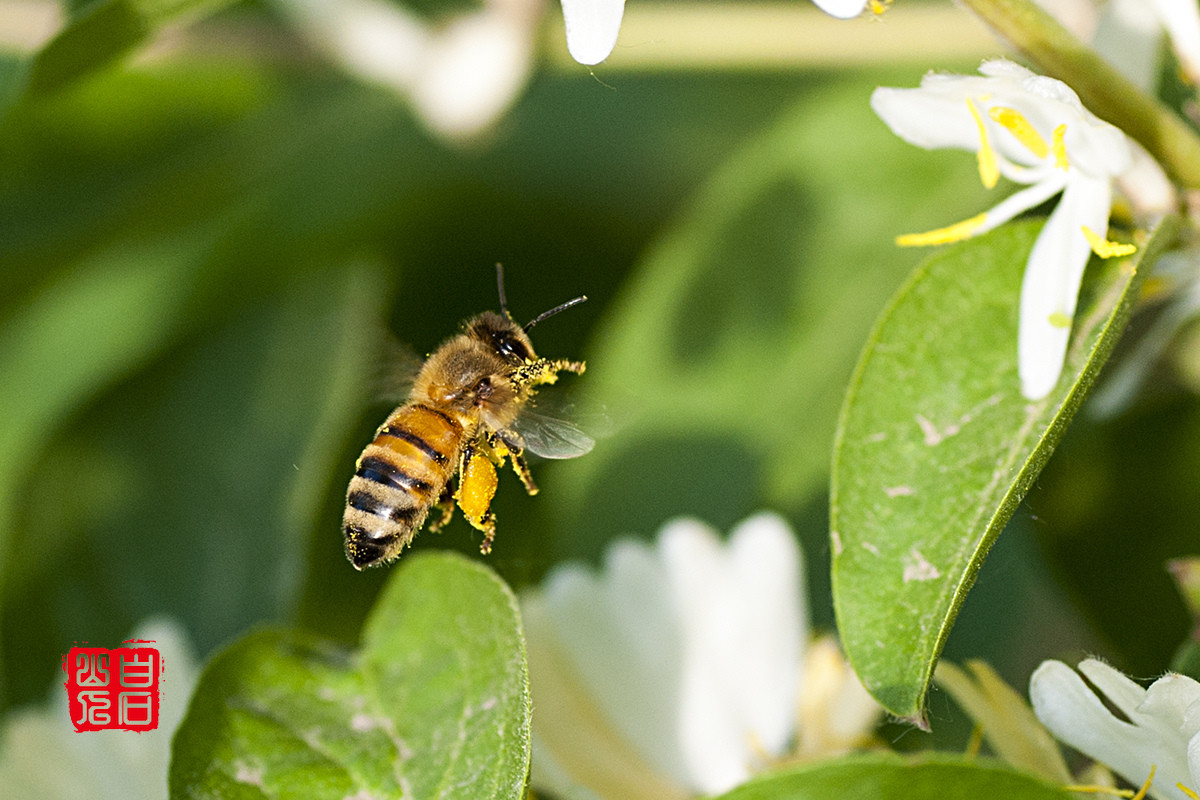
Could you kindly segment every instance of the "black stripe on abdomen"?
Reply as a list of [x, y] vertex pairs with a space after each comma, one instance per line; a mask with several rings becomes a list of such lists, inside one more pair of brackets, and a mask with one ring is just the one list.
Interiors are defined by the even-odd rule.
[[433, 487], [427, 482], [407, 474], [394, 465], [382, 459], [375, 457], [365, 457], [359, 463], [356, 475], [366, 480], [414, 494], [430, 495]]
[[411, 524], [418, 513], [418, 507], [414, 505], [403, 508], [399, 508], [377, 498], [367, 491], [351, 491], [348, 496], [347, 503], [351, 508], [404, 525]]
[[420, 436], [411, 432], [394, 426], [388, 426], [379, 431], [379, 435], [387, 436], [404, 441], [412, 445], [429, 458], [442, 466], [446, 466], [449, 462], [449, 458], [444, 454], [436, 449]]

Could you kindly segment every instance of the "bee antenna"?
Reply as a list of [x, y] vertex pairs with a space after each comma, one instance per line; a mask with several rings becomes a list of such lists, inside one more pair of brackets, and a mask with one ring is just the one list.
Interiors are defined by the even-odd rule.
[[511, 315], [508, 310], [504, 283], [503, 264], [497, 261], [496, 265], [498, 293], [500, 302], [501, 309], [505, 316], [511, 319]]
[[582, 295], [544, 312], [522, 327], [526, 332], [540, 322], [552, 316], [569, 308], [584, 302], [588, 299], [586, 295]]

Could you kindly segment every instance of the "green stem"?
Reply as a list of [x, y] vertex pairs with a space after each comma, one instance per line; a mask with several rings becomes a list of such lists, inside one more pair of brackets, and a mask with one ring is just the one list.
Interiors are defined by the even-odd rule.
[[1073, 88], [1092, 112], [1121, 129], [1144, 146], [1174, 180], [1185, 187], [1200, 188], [1200, 138], [1190, 126], [1169, 109], [1140, 90], [1090, 48], [1071, 35], [1051, 16], [1030, 0], [962, 0], [994, 29], [1030, 58], [1047, 74], [1063, 81]]

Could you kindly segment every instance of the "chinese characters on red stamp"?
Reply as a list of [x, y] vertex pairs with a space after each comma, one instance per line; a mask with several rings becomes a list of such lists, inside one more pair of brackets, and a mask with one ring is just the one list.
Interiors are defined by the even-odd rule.
[[[71, 720], [77, 732], [112, 729], [147, 731], [157, 729], [159, 716], [159, 681], [162, 665], [159, 651], [152, 647], [137, 646], [112, 649], [93, 647], [73, 647], [63, 659]], [[144, 644], [139, 641], [125, 644]]]

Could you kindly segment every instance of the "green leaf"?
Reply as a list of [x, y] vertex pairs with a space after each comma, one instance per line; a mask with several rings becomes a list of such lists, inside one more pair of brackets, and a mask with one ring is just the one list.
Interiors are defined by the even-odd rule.
[[1048, 398], [1032, 403], [1019, 393], [1016, 352], [1018, 296], [1026, 259], [1041, 226], [1036, 221], [1009, 226], [934, 254], [915, 271], [881, 316], [866, 345], [848, 391], [835, 444], [831, 501], [832, 574], [835, 608], [846, 653], [869, 691], [892, 713], [923, 725], [924, 701], [930, 676], [957, 614], [992, 543], [1051, 454], [1123, 328], [1143, 270], [1172, 237], [1175, 225], [1163, 224], [1135, 258], [1094, 264], [1083, 288], [1063, 376]]
[[456, 796], [476, 798], [522, 798], [530, 762], [530, 708], [527, 667], [516, 599], [491, 570], [453, 554], [418, 554], [407, 558], [394, 574], [366, 625], [361, 651], [353, 653], [301, 632], [268, 630], [251, 633], [215, 657], [205, 671], [174, 742], [170, 778], [171, 798], [344, 798], [350, 796], [380, 798]]
[[883, 753], [853, 757], [810, 765], [758, 778], [722, 796], [720, 800], [771, 800], [776, 797], [791, 800], [953, 800], [976, 800], [980, 798], [1003, 798], [1007, 800], [1066, 800], [1072, 796], [1063, 789], [1016, 771], [1006, 765], [985, 761], [968, 761], [959, 756], [931, 755], [914, 760]]

